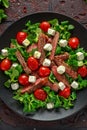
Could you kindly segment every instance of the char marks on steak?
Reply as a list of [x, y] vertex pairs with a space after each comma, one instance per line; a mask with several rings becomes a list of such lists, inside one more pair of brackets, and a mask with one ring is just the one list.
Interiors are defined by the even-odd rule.
[[42, 65], [44, 58], [45, 60], [45, 52], [43, 48], [46, 43], [47, 39], [47, 36], [45, 34], [41, 33], [39, 36], [38, 41], [38, 51], [41, 52], [40, 62]]
[[62, 65], [66, 67], [65, 68], [66, 73], [74, 79], [76, 79], [78, 77], [78, 73], [75, 71], [66, 63], [61, 59], [59, 57], [59, 59], [55, 57], [54, 62], [55, 60], [55, 62], [58, 66]]
[[29, 86], [22, 89], [21, 88], [21, 93], [25, 93], [26, 92], [31, 93], [35, 91], [37, 89], [41, 88], [47, 83], [48, 79], [48, 77], [43, 77], [45, 78], [41, 78], [37, 79], [35, 83], [30, 85]]
[[54, 57], [57, 45], [59, 38], [59, 32], [56, 32], [56, 33], [53, 39], [51, 45], [52, 43], [52, 49], [51, 54], [49, 58], [51, 59], [49, 60], [54, 60]]
[[27, 64], [24, 59], [20, 51], [17, 50], [16, 53], [15, 53], [18, 60], [22, 66], [24, 71], [25, 71], [26, 74], [30, 74], [31, 72], [32, 71], [28, 68]]
[[68, 81], [65, 76], [66, 75], [62, 75], [58, 74], [57, 70], [57, 66], [53, 66], [52, 69], [52, 71], [58, 81], [62, 82], [68, 87], [70, 87], [70, 85]]

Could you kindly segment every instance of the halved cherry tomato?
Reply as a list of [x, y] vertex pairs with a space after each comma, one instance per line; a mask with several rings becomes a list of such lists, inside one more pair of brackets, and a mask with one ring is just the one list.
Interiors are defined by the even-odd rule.
[[16, 38], [19, 44], [23, 44], [22, 43], [26, 38], [28, 34], [25, 32], [21, 32], [23, 31], [19, 32], [18, 32], [16, 36]]
[[80, 76], [82, 77], [86, 77], [87, 75], [87, 67], [85, 66], [81, 66], [83, 67], [78, 68], [78, 74], [82, 75]]
[[41, 66], [39, 70], [39, 74], [41, 77], [45, 77], [49, 75], [50, 73], [50, 69], [47, 67]]
[[12, 63], [11, 62], [9, 59], [5, 59], [1, 61], [0, 65], [0, 69], [4, 71], [9, 70], [11, 66]]
[[42, 89], [38, 89], [34, 91], [34, 95], [36, 99], [43, 101], [47, 98], [47, 93]]
[[65, 97], [63, 98], [68, 98], [69, 97], [71, 92], [69, 87], [67, 87], [63, 90], [59, 91], [58, 95], [61, 96]]
[[20, 84], [25, 86], [29, 84], [28, 77], [26, 74], [21, 74], [18, 79], [18, 80]]
[[76, 49], [78, 46], [80, 42], [78, 38], [77, 37], [74, 37], [70, 38], [68, 42], [69, 46], [73, 49]]
[[48, 30], [49, 27], [50, 29], [50, 23], [46, 21], [42, 21], [44, 22], [40, 23], [40, 28], [45, 32], [49, 31]]
[[28, 66], [31, 70], [35, 71], [33, 70], [37, 70], [39, 65], [38, 60], [33, 57], [29, 57], [27, 61]]

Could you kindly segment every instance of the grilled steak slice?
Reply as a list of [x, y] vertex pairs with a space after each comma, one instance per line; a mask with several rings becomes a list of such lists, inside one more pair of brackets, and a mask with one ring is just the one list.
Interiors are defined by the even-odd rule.
[[56, 83], [52, 84], [54, 83], [51, 83], [48, 79], [48, 83], [47, 81], [46, 86], [49, 86], [51, 90], [56, 91], [54, 92], [58, 92], [59, 88], [58, 84]]
[[63, 60], [67, 60], [69, 57], [69, 53], [68, 52], [64, 52], [66, 53], [55, 56], [56, 60], [62, 59]]
[[56, 33], [53, 39], [51, 45], [52, 43], [52, 49], [51, 54], [49, 58], [51, 59], [49, 60], [54, 60], [54, 57], [57, 45], [59, 38], [59, 32], [56, 32]]
[[55, 62], [58, 66], [62, 65], [65, 66], [66, 70], [65, 70], [67, 74], [73, 78], [74, 79], [76, 79], [78, 77], [78, 73], [75, 71], [66, 63], [61, 59], [59, 57], [59, 59], [55, 57], [54, 62], [55, 60]]
[[31, 86], [29, 86], [25, 88], [21, 89], [21, 93], [25, 93], [26, 92], [31, 93], [35, 91], [37, 89], [42, 87], [47, 83], [48, 79], [48, 77], [44, 77], [46, 78], [41, 78], [37, 79], [35, 83], [30, 85]]
[[21, 53], [19, 53], [21, 52], [17, 50], [16, 53], [15, 53], [18, 60], [22, 66], [24, 71], [25, 71], [25, 73], [29, 75], [31, 72], [32, 71], [28, 68], [27, 64], [24, 59]]
[[44, 58], [45, 60], [45, 52], [43, 48], [46, 43], [47, 38], [45, 34], [41, 34], [39, 35], [38, 44], [38, 51], [41, 52], [40, 62], [42, 65]]
[[37, 43], [31, 45], [27, 48], [26, 52], [27, 50], [27, 53], [31, 52], [33, 49], [37, 49]]
[[68, 81], [65, 76], [66, 75], [62, 75], [58, 74], [57, 70], [57, 66], [53, 66], [52, 69], [53, 74], [54, 74], [57, 79], [57, 80], [62, 82], [68, 87], [70, 87], [70, 85]]

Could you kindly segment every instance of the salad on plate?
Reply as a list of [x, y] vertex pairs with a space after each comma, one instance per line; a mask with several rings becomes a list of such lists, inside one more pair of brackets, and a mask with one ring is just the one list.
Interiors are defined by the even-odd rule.
[[63, 21], [59, 22], [58, 19], [52, 19], [48, 21], [37, 22], [39, 23], [33, 23], [29, 20], [25, 25], [25, 27], [23, 30], [19, 30], [16, 35], [15, 39], [11, 39], [10, 47], [6, 47], [1, 50], [0, 57], [0, 69], [7, 77], [8, 75], [8, 80], [4, 83], [4, 87], [5, 87], [12, 90], [14, 100], [16, 100], [21, 104], [22, 104], [24, 114], [25, 113], [32, 113], [38, 111], [39, 109], [56, 110], [59, 108], [69, 109], [73, 107], [74, 107], [78, 92], [87, 87], [87, 51], [83, 48], [80, 45], [80, 39], [76, 36], [72, 36], [73, 31], [75, 27], [67, 21]]

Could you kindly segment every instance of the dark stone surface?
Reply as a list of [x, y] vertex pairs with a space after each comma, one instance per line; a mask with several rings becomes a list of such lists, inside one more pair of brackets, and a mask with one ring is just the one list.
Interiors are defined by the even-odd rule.
[[[42, 0], [10, 0], [10, 6], [7, 10], [6, 8], [6, 12], [8, 16], [8, 18], [0, 24], [0, 35], [5, 31], [7, 27], [9, 27], [12, 23], [25, 16], [33, 13], [45, 11], [51, 11], [59, 13], [64, 14], [71, 17], [76, 20], [82, 24], [83, 24], [83, 26], [87, 28], [87, 4], [83, 1], [85, 0]], [[21, 126], [19, 127], [25, 126], [29, 127], [31, 130], [31, 127], [35, 130], [34, 128], [38, 127], [39, 126], [43, 127], [43, 126], [47, 128], [55, 128], [56, 125], [56, 129], [60, 127], [61, 126], [62, 128], [69, 127], [76, 127], [74, 128], [81, 127], [87, 127], [87, 107], [86, 107], [82, 110], [76, 114], [66, 119], [58, 121], [48, 122], [40, 122], [23, 118], [19, 116], [12, 111], [0, 100], [0, 117], [3, 122], [8, 124], [16, 128], [16, 126]]]

